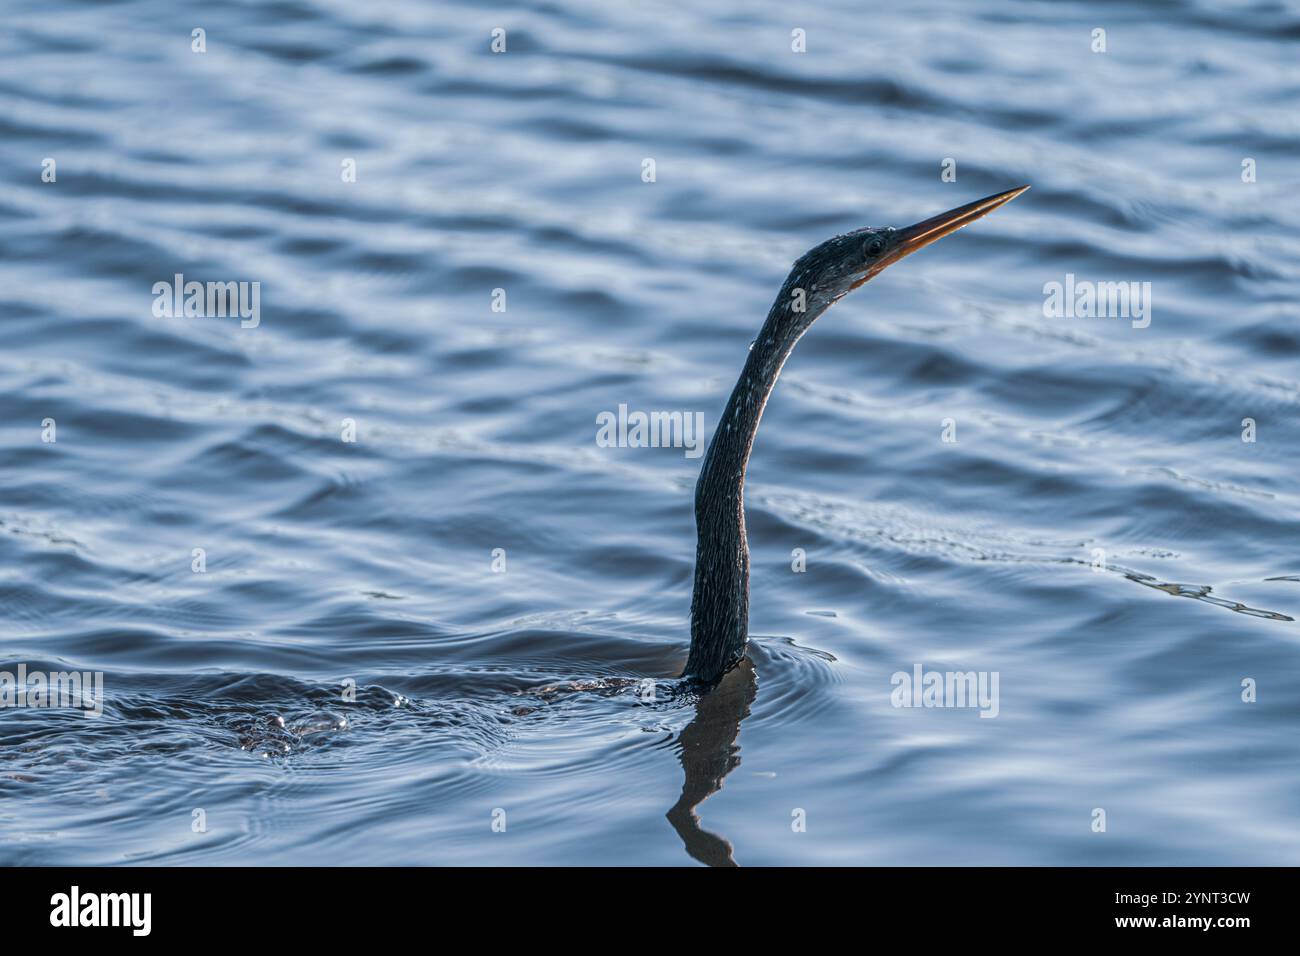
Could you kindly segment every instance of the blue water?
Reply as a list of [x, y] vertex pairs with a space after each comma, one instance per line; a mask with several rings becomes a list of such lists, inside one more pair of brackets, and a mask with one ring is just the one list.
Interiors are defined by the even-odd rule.
[[[31, 706], [0, 709], [0, 862], [226, 864], [1300, 864], [1300, 557], [1296, 557], [1300, 332], [1297, 179], [1300, 10], [1274, 2], [784, 4], [546, 2], [498, 7], [422, 2], [56, 3], [4, 6], [0, 75], [0, 670], [103, 672], [103, 716]], [[1025, 182], [1032, 190], [976, 224], [892, 268], [821, 317], [794, 354], [766, 412], [746, 485], [753, 567], [750, 660], [706, 696], [681, 687], [695, 546], [692, 495], [699, 462], [682, 448], [600, 447], [596, 416], [628, 408], [702, 413], [709, 434], [789, 263], [829, 235], [868, 225], [902, 225]], [[916, 667], [1000, 675], [999, 711], [893, 707], [891, 676]], [[260, 282], [260, 320], [154, 316], [152, 286], [179, 273], [192, 280]], [[1076, 280], [1151, 283], [1150, 320], [1044, 316], [1044, 284]]]

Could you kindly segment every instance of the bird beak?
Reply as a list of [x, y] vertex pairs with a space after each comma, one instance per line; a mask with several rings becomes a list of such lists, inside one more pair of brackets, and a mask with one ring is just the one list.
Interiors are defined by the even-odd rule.
[[897, 244], [892, 251], [886, 253], [878, 263], [880, 268], [892, 264], [900, 259], [973, 222], [1025, 192], [1030, 187], [1026, 185], [969, 203], [899, 230], [897, 234]]

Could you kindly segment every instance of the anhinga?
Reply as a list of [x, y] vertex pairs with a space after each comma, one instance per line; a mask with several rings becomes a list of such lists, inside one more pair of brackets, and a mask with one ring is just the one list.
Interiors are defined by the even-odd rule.
[[743, 490], [745, 474], [761, 416], [784, 363], [803, 334], [829, 306], [898, 260], [974, 221], [1026, 191], [1026, 185], [954, 209], [905, 228], [865, 228], [826, 240], [798, 259], [784, 283], [751, 350], [713, 436], [696, 485], [697, 555], [691, 613], [691, 647], [683, 677], [711, 684], [741, 660], [747, 643], [749, 558], [744, 519]]

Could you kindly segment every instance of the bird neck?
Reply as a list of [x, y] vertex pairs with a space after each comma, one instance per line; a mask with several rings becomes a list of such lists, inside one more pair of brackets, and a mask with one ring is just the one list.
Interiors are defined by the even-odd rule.
[[753, 345], [713, 435], [696, 486], [695, 503], [697, 550], [691, 614], [691, 646], [684, 676], [711, 683], [742, 659], [748, 634], [749, 558], [745, 525], [743, 495], [746, 470], [763, 411], [784, 363], [799, 336], [779, 336], [784, 305], [780, 296]]

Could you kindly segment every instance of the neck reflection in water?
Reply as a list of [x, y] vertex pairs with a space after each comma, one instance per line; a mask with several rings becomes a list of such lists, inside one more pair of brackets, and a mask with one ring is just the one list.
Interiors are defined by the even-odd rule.
[[740, 763], [739, 748], [736, 744], [741, 722], [748, 714], [756, 694], [756, 676], [751, 661], [747, 657], [722, 677], [718, 684], [698, 699], [695, 716], [678, 737], [677, 744], [684, 773], [684, 781], [680, 797], [666, 815], [691, 857], [710, 866], [736, 866], [731, 845], [726, 840], [702, 827], [697, 811], [698, 806], [720, 788], [725, 777]]

